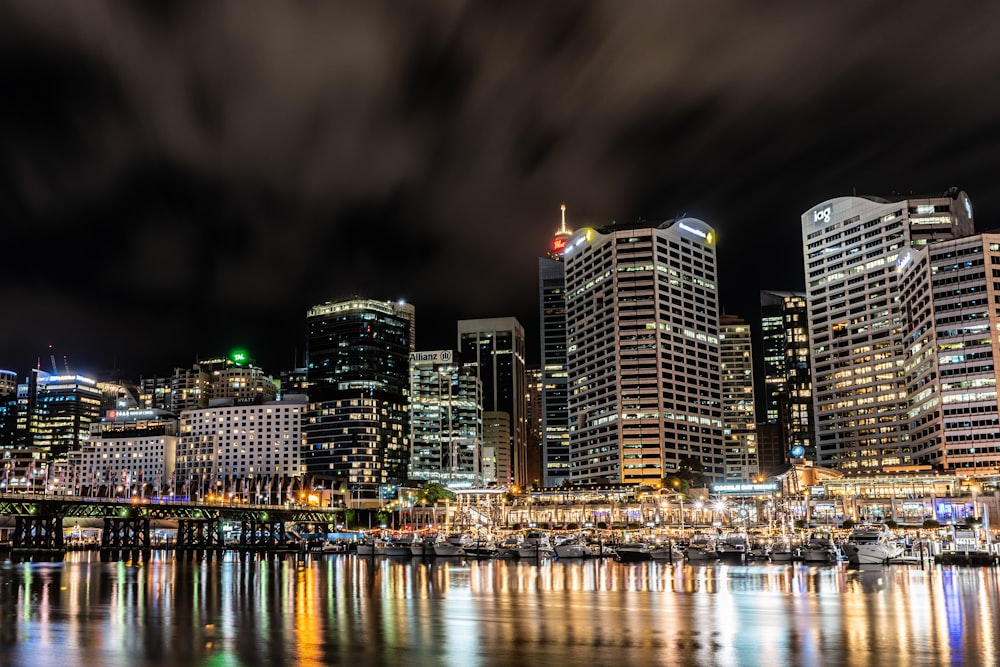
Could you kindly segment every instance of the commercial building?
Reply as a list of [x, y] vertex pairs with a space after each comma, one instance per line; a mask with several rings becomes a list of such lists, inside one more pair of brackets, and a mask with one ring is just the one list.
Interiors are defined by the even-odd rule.
[[543, 471], [542, 484], [547, 487], [559, 486], [570, 477], [569, 446], [568, 377], [567, 367], [565, 269], [563, 253], [567, 241], [572, 235], [572, 230], [566, 227], [566, 205], [561, 205], [561, 225], [555, 234], [546, 257], [538, 258], [539, 286], [541, 373], [541, 417], [540, 432]]
[[412, 478], [441, 483], [449, 488], [481, 487], [487, 483], [483, 475], [482, 438], [482, 405], [480, 381], [471, 368], [457, 363], [451, 349], [427, 352], [414, 352], [410, 358], [411, 455], [410, 460], [410, 474]]
[[966, 194], [953, 188], [943, 195], [899, 198], [841, 197], [822, 202], [804, 212], [801, 219], [812, 360], [814, 414], [816, 421], [817, 464], [850, 474], [878, 470], [886, 466], [907, 465], [916, 461], [908, 430], [908, 394], [903, 375], [902, 322], [898, 262], [909, 250], [973, 233], [972, 207]]
[[761, 332], [766, 422], [779, 425], [783, 451], [782, 458], [786, 463], [790, 453], [794, 451], [794, 458], [816, 463], [815, 438], [807, 302], [805, 293], [766, 290], [760, 292], [761, 310]]
[[392, 489], [406, 480], [410, 458], [409, 389], [409, 358], [414, 349], [414, 308], [410, 304], [356, 298], [317, 305], [307, 312], [307, 367], [309, 399], [309, 415], [305, 429], [306, 448], [303, 453], [303, 464], [314, 481], [324, 480], [332, 488], [345, 487], [355, 499], [391, 497]]
[[471, 367], [481, 381], [484, 412], [502, 412], [507, 414], [510, 429], [507, 453], [497, 452], [497, 459], [509, 459], [509, 469], [498, 469], [498, 475], [507, 475], [497, 480], [498, 485], [504, 486], [516, 483], [522, 487], [531, 481], [527, 479], [527, 382], [525, 362], [525, 334], [522, 326], [515, 317], [502, 317], [458, 321], [459, 360]]
[[567, 357], [569, 392], [571, 481], [580, 484], [655, 484], [689, 464], [700, 466], [708, 480], [721, 480], [725, 476], [719, 345], [719, 313], [714, 229], [701, 220], [686, 218], [651, 226], [645, 223], [599, 229], [584, 228], [574, 233], [565, 249], [567, 307]]

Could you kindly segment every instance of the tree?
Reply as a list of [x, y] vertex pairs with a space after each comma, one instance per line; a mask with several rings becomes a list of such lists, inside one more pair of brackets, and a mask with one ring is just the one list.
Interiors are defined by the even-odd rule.
[[940, 523], [937, 519], [929, 518], [923, 521], [922, 528], [927, 529], [935, 529], [940, 528]]
[[841, 527], [844, 529], [852, 529], [856, 524], [854, 520], [850, 519], [846, 519], [842, 522]]
[[421, 504], [428, 504], [435, 505], [441, 500], [455, 500], [455, 494], [438, 482], [427, 482], [419, 488], [419, 496]]

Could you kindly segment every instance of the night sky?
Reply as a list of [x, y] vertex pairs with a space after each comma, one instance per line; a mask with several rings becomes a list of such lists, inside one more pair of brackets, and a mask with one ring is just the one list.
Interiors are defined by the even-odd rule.
[[528, 362], [538, 362], [537, 264], [559, 223], [559, 204], [566, 202], [571, 227], [645, 219], [654, 224], [687, 213], [717, 228], [723, 310], [758, 321], [760, 289], [803, 289], [799, 215], [814, 204], [837, 195], [941, 192], [954, 185], [970, 193], [979, 230], [995, 228], [1000, 209], [1000, 3], [972, 3], [606, 2], [64, 2], [0, 2], [0, 366], [25, 374], [39, 360], [49, 370], [49, 350], [77, 372], [100, 373], [113, 367], [136, 379], [243, 346], [272, 375], [303, 361], [306, 310], [314, 304], [351, 296], [410, 301], [416, 308], [418, 349], [453, 348], [457, 319], [517, 315], [529, 334]]

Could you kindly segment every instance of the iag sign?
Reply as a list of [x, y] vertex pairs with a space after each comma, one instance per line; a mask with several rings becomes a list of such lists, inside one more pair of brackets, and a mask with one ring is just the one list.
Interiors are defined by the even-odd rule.
[[813, 223], [828, 223], [831, 221], [832, 209], [831, 205], [823, 208], [813, 210]]

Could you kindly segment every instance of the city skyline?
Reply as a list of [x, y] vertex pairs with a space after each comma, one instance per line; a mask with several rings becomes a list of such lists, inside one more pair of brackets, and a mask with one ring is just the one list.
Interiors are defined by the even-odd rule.
[[744, 317], [759, 336], [759, 291], [803, 289], [799, 216], [814, 204], [837, 196], [943, 192], [953, 185], [969, 193], [980, 232], [996, 227], [1000, 195], [992, 181], [1000, 96], [995, 88], [1000, 52], [989, 28], [1000, 16], [995, 6], [960, 14], [930, 2], [912, 4], [904, 14], [838, 7], [661, 7], [597, 2], [570, 6], [524, 7], [353, 5], [174, 4], [167, 8], [97, 3], [51, 10], [27, 1], [0, 8], [4, 97], [0, 108], [0, 208], [8, 269], [0, 286], [0, 366], [24, 374], [38, 362], [48, 370], [50, 346], [59, 366], [94, 374], [116, 367], [130, 374], [156, 373], [241, 346], [274, 376], [304, 357], [306, 311], [313, 305], [342, 298], [403, 299], [415, 306], [417, 349], [454, 348], [458, 320], [514, 316], [526, 328], [528, 362], [539, 362], [538, 264], [560, 222], [560, 203], [572, 229], [643, 219], [655, 224], [687, 213], [718, 230], [720, 311]]

